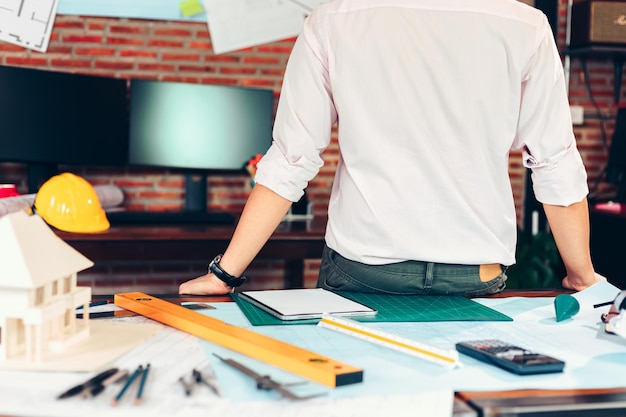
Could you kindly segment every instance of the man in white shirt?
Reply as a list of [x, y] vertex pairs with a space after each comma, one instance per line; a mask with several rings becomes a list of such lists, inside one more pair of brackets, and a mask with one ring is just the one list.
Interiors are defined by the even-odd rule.
[[326, 242], [318, 284], [324, 288], [391, 293], [480, 295], [504, 289], [506, 267], [515, 263], [516, 215], [508, 171], [510, 149], [523, 149], [523, 164], [531, 169], [535, 196], [542, 204], [568, 274], [562, 285], [578, 291], [603, 278], [596, 274], [590, 258], [586, 171], [575, 144], [562, 65], [547, 18], [539, 11], [515, 0], [334, 0], [322, 5], [308, 17], [288, 61], [274, 128], [274, 143], [258, 165], [255, 185], [227, 251], [212, 263], [211, 273], [182, 284], [179, 292], [198, 294], [225, 293], [243, 281], [229, 280], [242, 274], [280, 222], [293, 201], [298, 201], [309, 181], [315, 177], [323, 163], [322, 154], [331, 142], [331, 128], [337, 122], [340, 157], [329, 203]]

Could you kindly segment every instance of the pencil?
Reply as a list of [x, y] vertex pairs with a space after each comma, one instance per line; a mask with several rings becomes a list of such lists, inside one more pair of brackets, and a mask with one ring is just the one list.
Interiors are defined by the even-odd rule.
[[143, 370], [143, 365], [139, 365], [138, 367], [133, 373], [127, 380], [122, 388], [115, 398], [112, 402], [112, 405], [115, 406], [117, 405], [125, 393], [133, 382]]
[[138, 405], [140, 404], [142, 399], [142, 395], [145, 384], [150, 368], [150, 364], [148, 363], [143, 371], [141, 378], [139, 387], [136, 396], [135, 400], [135, 404]]

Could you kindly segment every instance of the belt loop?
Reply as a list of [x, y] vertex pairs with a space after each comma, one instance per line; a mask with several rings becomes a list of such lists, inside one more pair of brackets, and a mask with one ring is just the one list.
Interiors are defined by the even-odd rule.
[[427, 262], [426, 265], [424, 284], [424, 294], [426, 294], [432, 289], [433, 285], [434, 263], [432, 262]]

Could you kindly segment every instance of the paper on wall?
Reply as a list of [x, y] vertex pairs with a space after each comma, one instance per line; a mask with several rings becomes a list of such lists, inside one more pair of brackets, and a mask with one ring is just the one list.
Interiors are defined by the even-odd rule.
[[0, 9], [0, 40], [3, 41], [41, 52], [46, 52], [52, 31], [58, 4], [58, 0], [10, 0], [4, 1]]
[[328, 0], [289, 0], [289, 1], [293, 6], [297, 7], [301, 10], [308, 14], [310, 12]]
[[305, 15], [302, 10], [294, 6], [290, 1], [280, 0], [204, 0], [204, 5], [213, 46], [214, 53], [219, 54], [279, 40], [295, 36], [301, 31]]

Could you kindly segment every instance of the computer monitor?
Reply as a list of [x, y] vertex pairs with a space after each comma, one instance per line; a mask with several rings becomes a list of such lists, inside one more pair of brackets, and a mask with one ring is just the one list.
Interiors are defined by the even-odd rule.
[[0, 66], [0, 161], [24, 163], [29, 168], [28, 191], [34, 193], [42, 182], [58, 172], [58, 165], [99, 166], [122, 166], [126, 163], [128, 148], [127, 80], [67, 73], [19, 67]]
[[185, 173], [186, 184], [185, 211], [207, 211], [207, 175], [216, 174], [242, 173], [248, 160], [258, 154], [264, 154], [271, 144], [274, 112], [274, 95], [272, 90], [240, 87], [145, 80], [130, 80], [129, 166], [173, 168]]

